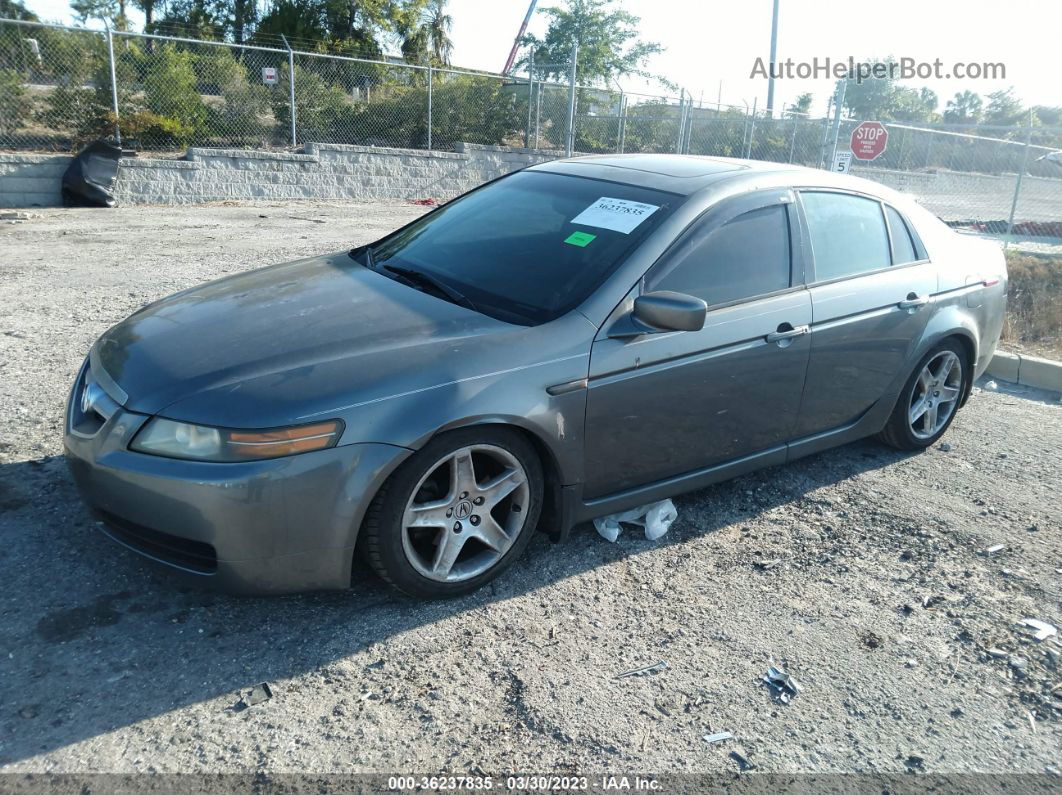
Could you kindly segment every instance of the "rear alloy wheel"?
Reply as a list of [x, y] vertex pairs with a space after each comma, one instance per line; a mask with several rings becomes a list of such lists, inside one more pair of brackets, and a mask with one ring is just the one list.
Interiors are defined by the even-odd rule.
[[921, 362], [905, 386], [893, 414], [881, 435], [882, 440], [899, 449], [914, 450], [927, 448], [943, 435], [954, 418], [963, 395], [967, 376], [964, 363], [964, 351], [954, 342], [949, 341], [931, 351]]
[[957, 409], [962, 390], [963, 368], [959, 358], [952, 350], [945, 350], [938, 353], [925, 364], [917, 378], [911, 395], [908, 417], [913, 435], [920, 439], [932, 439], [945, 428]]
[[392, 477], [370, 507], [365, 526], [365, 542], [370, 564], [389, 582], [410, 595], [428, 597], [452, 596], [471, 591], [501, 573], [528, 543], [541, 510], [543, 483], [542, 469], [532, 446], [520, 434], [504, 429], [461, 430], [440, 436], [406, 462]]

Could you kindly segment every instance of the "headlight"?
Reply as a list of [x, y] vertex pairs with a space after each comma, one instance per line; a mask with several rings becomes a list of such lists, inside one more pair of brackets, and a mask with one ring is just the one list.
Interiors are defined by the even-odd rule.
[[343, 425], [337, 420], [279, 429], [259, 430], [221, 429], [155, 417], [137, 434], [130, 446], [133, 451], [166, 457], [218, 462], [232, 462], [280, 457], [332, 447], [339, 441]]

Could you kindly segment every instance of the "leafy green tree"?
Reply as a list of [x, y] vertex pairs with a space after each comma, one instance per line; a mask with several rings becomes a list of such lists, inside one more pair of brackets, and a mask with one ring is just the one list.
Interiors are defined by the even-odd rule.
[[[866, 120], [879, 120], [890, 119], [896, 100], [896, 82], [888, 76], [880, 78], [873, 77], [859, 81], [855, 76], [851, 75], [846, 78], [844, 101], [844, 109], [849, 117]], [[891, 55], [882, 59], [878, 58], [870, 59], [867, 63], [873, 66], [879, 64], [889, 66], [896, 61]]]
[[[336, 131], [351, 123], [355, 111], [345, 92], [336, 85], [330, 84], [319, 75], [296, 64], [295, 69], [295, 108], [297, 133], [300, 141], [336, 142]], [[270, 94], [270, 99], [280, 134], [284, 137], [290, 126], [291, 112], [289, 101], [289, 71], [286, 64], [280, 68], [278, 84]]]
[[186, 134], [181, 137], [180, 144], [188, 143], [203, 127], [207, 117], [207, 109], [198, 90], [198, 81], [194, 66], [194, 56], [190, 52], [177, 49], [172, 43], [156, 48], [148, 65], [148, 71], [143, 81], [146, 109], [159, 116], [175, 119], [181, 124]]
[[30, 117], [32, 106], [22, 77], [18, 72], [8, 69], [0, 69], [0, 134], [10, 134], [22, 126]]
[[140, 10], [144, 15], [145, 19], [144, 30], [150, 32], [154, 26], [155, 11], [163, 6], [163, 0], [133, 0], [134, 6]]
[[298, 0], [275, 0], [261, 19], [254, 34], [262, 38], [262, 43], [275, 44], [275, 40], [282, 35], [295, 40], [310, 41], [324, 41], [331, 38], [327, 25], [323, 2], [302, 2]]
[[[618, 0], [568, 0], [568, 8], [552, 7], [543, 10], [550, 20], [546, 34], [541, 40], [530, 34], [523, 41], [534, 50], [535, 63], [543, 65], [540, 75], [555, 79], [564, 79], [567, 75], [573, 46], [578, 43], [578, 82], [584, 85], [613, 85], [616, 79], [626, 76], [639, 76], [669, 85], [668, 81], [645, 70], [645, 66], [651, 57], [664, 51], [660, 44], [641, 40], [638, 28], [640, 18], [619, 7]], [[526, 57], [517, 67], [527, 63]]]
[[267, 124], [262, 120], [270, 111], [270, 88], [251, 78], [243, 64], [236, 60], [227, 49], [218, 48], [221, 52], [206, 61], [202, 60], [196, 65], [201, 81], [207, 82], [222, 98], [221, 106], [209, 105], [206, 127], [212, 140], [220, 139], [223, 144], [253, 145], [267, 141]]
[[21, 0], [0, 0], [0, 18], [30, 21], [39, 21], [38, 16], [28, 9]]
[[790, 112], [798, 114], [810, 114], [813, 102], [813, 96], [810, 92], [799, 95], [796, 100], [788, 109]]
[[1020, 100], [1015, 96], [1013, 87], [1003, 90], [998, 90], [987, 95], [988, 102], [984, 109], [983, 123], [989, 125], [1007, 126], [1020, 124], [1027, 114]]
[[229, 7], [229, 13], [226, 20], [226, 27], [231, 33], [233, 41], [237, 44], [243, 44], [258, 16], [258, 7], [254, 0], [231, 0]]
[[898, 121], [926, 123], [932, 121], [938, 101], [936, 94], [927, 88], [917, 89], [901, 86], [894, 87], [891, 105], [888, 111], [888, 118]]
[[427, 0], [320, 0], [323, 4], [326, 27], [332, 39], [340, 45], [344, 51], [356, 56], [378, 58], [383, 55], [382, 38], [394, 35], [401, 36], [415, 27], [420, 14], [426, 5]]
[[124, 0], [119, 5], [119, 0], [73, 0], [70, 4], [71, 9], [74, 13], [75, 19], [81, 23], [85, 23], [91, 20], [97, 20], [111, 26], [115, 26], [115, 21], [120, 15], [124, 17]]
[[453, 43], [449, 36], [452, 29], [453, 19], [445, 10], [446, 0], [432, 0], [422, 13], [418, 24], [404, 35], [402, 43], [403, 58], [410, 63], [430, 63], [436, 66], [444, 66], [449, 65], [453, 47]]
[[155, 29], [163, 31], [167, 34], [196, 39], [219, 40], [224, 39], [226, 19], [224, 6], [214, 0], [170, 0], [165, 6], [166, 12], [155, 24]]
[[979, 122], [982, 115], [983, 101], [979, 95], [969, 90], [957, 93], [948, 102], [943, 117], [945, 122], [956, 124], [971, 124]]

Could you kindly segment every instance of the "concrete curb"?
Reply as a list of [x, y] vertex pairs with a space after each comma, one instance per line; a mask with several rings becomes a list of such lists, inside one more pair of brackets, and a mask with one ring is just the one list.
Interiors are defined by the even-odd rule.
[[1046, 359], [1001, 351], [996, 351], [985, 373], [993, 378], [1036, 388], [1062, 392], [1062, 363]]

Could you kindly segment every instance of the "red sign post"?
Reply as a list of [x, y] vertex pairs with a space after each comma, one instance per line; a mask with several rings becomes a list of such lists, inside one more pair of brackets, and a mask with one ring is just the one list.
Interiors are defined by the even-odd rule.
[[866, 161], [874, 160], [885, 152], [888, 136], [886, 128], [880, 122], [862, 122], [854, 130], [851, 137], [851, 150], [855, 158]]

